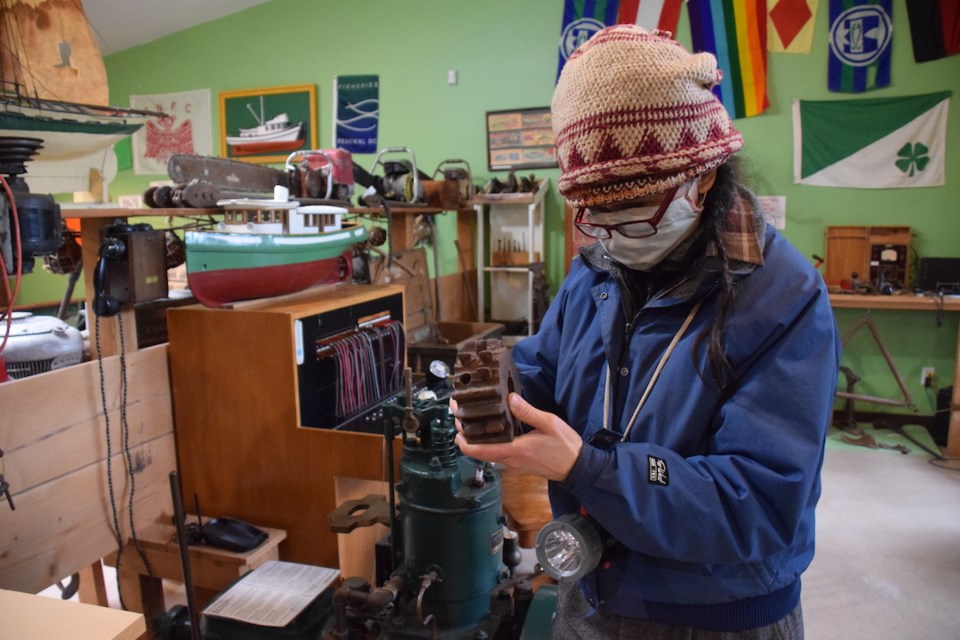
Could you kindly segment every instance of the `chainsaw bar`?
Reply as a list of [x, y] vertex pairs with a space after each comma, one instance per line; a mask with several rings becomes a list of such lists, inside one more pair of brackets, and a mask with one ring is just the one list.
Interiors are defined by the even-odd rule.
[[289, 179], [286, 173], [268, 167], [245, 162], [214, 157], [189, 154], [177, 154], [170, 157], [167, 166], [168, 176], [177, 183], [189, 183], [194, 180], [210, 183], [224, 193], [268, 193], [272, 195], [275, 186], [279, 185], [289, 188]]

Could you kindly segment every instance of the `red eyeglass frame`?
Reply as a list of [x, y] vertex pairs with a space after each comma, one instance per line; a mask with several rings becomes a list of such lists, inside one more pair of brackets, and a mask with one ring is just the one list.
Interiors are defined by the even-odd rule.
[[[674, 201], [679, 185], [667, 191], [656, 212], [650, 218], [639, 220], [632, 220], [614, 224], [604, 224], [581, 221], [588, 208], [584, 207], [579, 208], [573, 224], [586, 236], [596, 239], [607, 239], [612, 237], [612, 231], [616, 231], [625, 237], [636, 238], [653, 237], [657, 232], [657, 225], [663, 217], [670, 204]], [[653, 232], [640, 236], [624, 234], [619, 227], [637, 223], [647, 223]], [[602, 238], [591, 234], [584, 230], [583, 226], [604, 229], [608, 235]]]

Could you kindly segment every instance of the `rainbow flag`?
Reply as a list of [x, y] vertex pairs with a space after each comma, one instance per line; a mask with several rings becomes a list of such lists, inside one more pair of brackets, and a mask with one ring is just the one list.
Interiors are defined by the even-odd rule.
[[688, 7], [694, 51], [708, 51], [714, 54], [724, 75], [722, 82], [714, 90], [732, 118], [750, 117], [762, 113], [769, 105], [766, 89], [767, 14], [766, 9], [766, 0], [689, 0]]

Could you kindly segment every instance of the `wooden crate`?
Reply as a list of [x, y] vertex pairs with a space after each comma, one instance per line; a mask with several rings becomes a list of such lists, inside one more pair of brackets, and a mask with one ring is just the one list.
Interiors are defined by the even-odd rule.
[[[172, 512], [168, 473], [176, 468], [171, 391], [168, 381], [167, 348], [166, 344], [126, 354], [122, 365], [119, 355], [102, 359], [103, 373], [98, 362], [89, 362], [0, 384], [0, 448], [5, 452], [1, 469], [9, 485], [17, 511], [11, 511], [0, 497], [0, 588], [36, 593], [64, 578], [89, 567], [117, 548], [111, 502], [115, 505], [122, 536], [129, 537], [131, 517], [138, 530], [154, 521], [159, 514]], [[112, 469], [113, 495], [107, 482], [107, 468]], [[125, 420], [130, 427], [125, 439], [123, 425]], [[106, 424], [110, 424], [108, 445]]]

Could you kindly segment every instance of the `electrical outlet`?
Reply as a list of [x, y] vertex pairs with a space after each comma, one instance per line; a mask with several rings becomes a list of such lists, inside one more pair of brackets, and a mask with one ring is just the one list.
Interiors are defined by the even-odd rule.
[[932, 387], [935, 376], [935, 367], [923, 367], [921, 371], [921, 385], [924, 387]]

